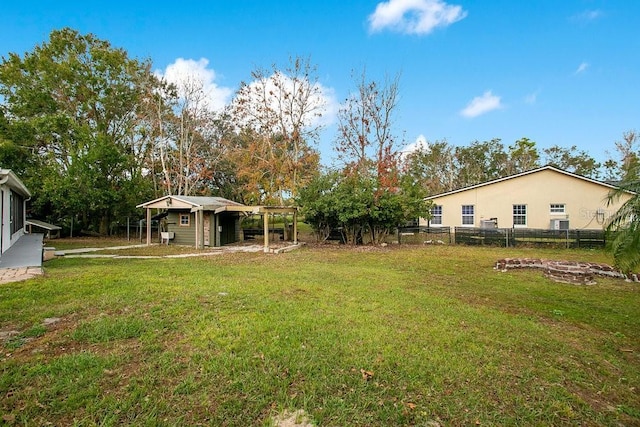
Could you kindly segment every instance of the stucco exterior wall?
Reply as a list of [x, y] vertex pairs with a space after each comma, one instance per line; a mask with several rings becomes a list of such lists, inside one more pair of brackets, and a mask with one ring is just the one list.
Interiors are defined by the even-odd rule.
[[[432, 199], [433, 203], [442, 206], [442, 226], [462, 226], [462, 205], [474, 205], [474, 224], [467, 226], [480, 227], [482, 220], [497, 219], [498, 228], [514, 228], [513, 205], [526, 205], [526, 225], [515, 225], [519, 227], [549, 229], [552, 219], [569, 220], [569, 229], [602, 229], [604, 223], [631, 195], [626, 195], [617, 203], [607, 207], [606, 198], [612, 188], [602, 184], [572, 176], [550, 169], [546, 169], [533, 173], [504, 180], [439, 197]], [[565, 204], [565, 213], [551, 213], [550, 208], [551, 204]], [[421, 226], [427, 224], [426, 219], [420, 219]]]

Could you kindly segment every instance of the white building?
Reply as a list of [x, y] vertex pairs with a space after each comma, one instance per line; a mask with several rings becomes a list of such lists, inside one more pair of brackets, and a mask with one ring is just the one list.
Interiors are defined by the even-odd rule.
[[13, 245], [24, 233], [24, 229], [26, 218], [26, 203], [32, 195], [20, 179], [10, 170], [6, 169], [0, 169], [0, 209], [2, 221], [1, 220], [0, 241], [0, 254], [3, 253]]

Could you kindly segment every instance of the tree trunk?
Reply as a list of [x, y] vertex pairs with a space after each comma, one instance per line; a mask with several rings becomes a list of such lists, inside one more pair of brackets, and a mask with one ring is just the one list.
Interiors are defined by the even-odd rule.
[[102, 235], [108, 235], [109, 233], [109, 222], [110, 224], [109, 215], [105, 213], [104, 213], [100, 219], [99, 228], [99, 234]]

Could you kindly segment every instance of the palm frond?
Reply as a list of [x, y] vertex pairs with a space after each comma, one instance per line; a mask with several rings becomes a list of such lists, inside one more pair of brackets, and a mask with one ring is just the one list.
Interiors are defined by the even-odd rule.
[[[613, 253], [615, 266], [627, 274], [640, 266], [640, 178], [640, 173], [633, 173], [634, 179], [629, 179], [621, 183], [616, 189], [611, 191], [607, 198], [607, 205], [609, 206], [618, 201], [625, 195], [629, 194], [633, 195], [608, 219], [606, 230], [609, 242], [608, 247]], [[640, 172], [640, 167], [639, 169], [634, 172]]]

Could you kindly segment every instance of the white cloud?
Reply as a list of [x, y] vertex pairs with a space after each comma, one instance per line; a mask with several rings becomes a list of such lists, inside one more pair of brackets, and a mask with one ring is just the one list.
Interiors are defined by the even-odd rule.
[[389, 1], [378, 3], [374, 13], [369, 16], [369, 29], [373, 32], [381, 31], [386, 28], [390, 28], [401, 33], [422, 35], [431, 33], [435, 28], [448, 26], [466, 17], [468, 13], [463, 10], [461, 6], [455, 5], [450, 5], [441, 0], [389, 0]]
[[405, 156], [413, 152], [420, 150], [425, 150], [429, 149], [428, 141], [424, 135], [420, 134], [413, 143], [406, 145], [401, 151], [401, 156]]
[[527, 104], [531, 105], [536, 103], [537, 102], [537, 98], [540, 93], [540, 89], [539, 89], [534, 92], [526, 95], [524, 99], [524, 102]]
[[589, 66], [589, 64], [585, 62], [582, 62], [575, 71], [574, 74], [575, 75], [581, 74], [587, 70]]
[[591, 22], [603, 16], [603, 11], [595, 9], [597, 10], [586, 10], [577, 14], [572, 16], [571, 20], [582, 23], [586, 23]]
[[491, 91], [486, 91], [482, 96], [474, 97], [460, 113], [463, 116], [469, 118], [473, 118], [494, 110], [502, 108], [501, 99], [499, 96], [493, 95]]
[[215, 82], [217, 76], [215, 71], [208, 67], [209, 63], [209, 59], [203, 58], [196, 60], [191, 59], [177, 58], [174, 63], [168, 65], [164, 71], [156, 71], [156, 75], [166, 80], [167, 82], [175, 84], [178, 90], [178, 94], [182, 99], [185, 95], [185, 90], [195, 84], [202, 88], [206, 101], [208, 109], [214, 111], [221, 110], [229, 101], [233, 93], [233, 89], [217, 85], [219, 84]]
[[319, 102], [325, 107], [322, 116], [316, 118], [314, 121], [323, 126], [327, 126], [332, 124], [336, 121], [338, 112], [340, 107], [340, 104], [337, 99], [333, 88], [324, 86], [318, 83], [315, 83], [319, 90], [319, 96], [323, 99]]

